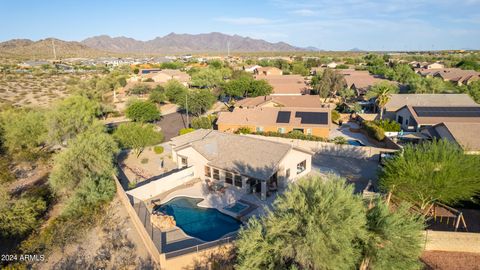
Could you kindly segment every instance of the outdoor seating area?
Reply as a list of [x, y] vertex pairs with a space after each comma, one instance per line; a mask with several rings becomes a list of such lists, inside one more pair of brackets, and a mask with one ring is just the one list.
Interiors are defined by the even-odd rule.
[[220, 182], [214, 182], [209, 179], [206, 179], [205, 182], [209, 191], [212, 192], [220, 194], [224, 194], [226, 190], [226, 188], [224, 184]]

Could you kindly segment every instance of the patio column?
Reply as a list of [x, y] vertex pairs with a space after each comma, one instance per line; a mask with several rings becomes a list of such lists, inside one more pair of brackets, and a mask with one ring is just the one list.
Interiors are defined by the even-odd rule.
[[247, 193], [250, 190], [248, 190], [250, 186], [249, 185], [247, 186], [248, 177], [243, 177], [242, 175], [242, 190]]
[[266, 181], [262, 181], [261, 184], [261, 200], [266, 200], [267, 190], [267, 185]]

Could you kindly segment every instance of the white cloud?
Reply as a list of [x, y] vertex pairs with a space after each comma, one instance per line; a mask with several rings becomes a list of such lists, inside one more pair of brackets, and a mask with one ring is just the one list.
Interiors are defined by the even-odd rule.
[[218, 21], [236, 25], [255, 25], [268, 24], [273, 22], [274, 21], [265, 18], [255, 17], [235, 17], [237, 18], [229, 17], [218, 17], [220, 18], [215, 18], [216, 21]]
[[310, 9], [297, 9], [299, 10], [295, 10], [291, 13], [301, 16], [312, 16], [316, 14], [316, 12]]

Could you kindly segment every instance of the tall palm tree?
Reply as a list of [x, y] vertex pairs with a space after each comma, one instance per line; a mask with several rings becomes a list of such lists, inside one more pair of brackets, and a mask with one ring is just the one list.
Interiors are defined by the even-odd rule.
[[366, 96], [368, 99], [375, 98], [375, 102], [380, 109], [380, 119], [383, 119], [383, 113], [385, 105], [390, 101], [391, 95], [398, 92], [398, 87], [389, 82], [385, 82], [381, 82], [376, 84], [371, 87], [371, 89], [367, 92]]

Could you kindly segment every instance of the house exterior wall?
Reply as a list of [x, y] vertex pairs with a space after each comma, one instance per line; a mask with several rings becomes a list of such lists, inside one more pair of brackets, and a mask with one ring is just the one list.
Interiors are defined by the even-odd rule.
[[291, 126], [264, 126], [246, 125], [230, 124], [226, 124], [220, 123], [222, 124], [218, 124], [218, 130], [224, 132], [233, 132], [237, 130], [242, 127], [248, 127], [253, 132], [257, 131], [257, 127], [262, 128], [264, 132], [278, 132], [280, 127], [285, 129], [285, 133], [289, 132], [296, 128], [304, 129], [304, 134], [308, 135], [307, 129], [311, 129], [311, 134], [309, 135], [314, 135], [320, 137], [328, 137], [330, 133], [330, 128], [326, 127], [313, 127]]
[[[178, 151], [172, 150], [172, 156], [173, 160], [177, 163], [178, 168], [182, 168], [181, 160], [182, 156], [187, 158], [188, 166], [193, 166], [194, 176], [203, 180], [208, 179], [213, 179], [213, 169], [219, 169], [219, 181], [225, 181], [226, 175], [224, 174], [228, 171], [208, 165], [208, 160], [206, 159], [191, 147], [187, 147], [189, 148], [182, 149]], [[249, 177], [242, 176], [242, 186], [241, 188], [234, 185], [234, 181], [232, 185], [225, 183], [225, 184], [236, 188], [246, 192], [248, 191], [246, 183]], [[205, 166], [210, 167], [211, 177], [205, 176]], [[234, 172], [230, 172], [234, 175], [232, 176], [239, 175]]]
[[183, 157], [187, 158], [187, 167], [194, 166], [194, 175], [195, 177], [199, 177], [203, 179], [202, 177], [204, 174], [204, 165], [208, 163], [208, 160], [206, 159], [191, 147], [187, 147], [178, 151], [172, 150], [172, 158], [176, 163], [178, 168], [181, 168], [182, 166], [181, 158]]
[[[402, 128], [402, 129], [407, 131], [412, 130], [412, 125], [411, 127], [410, 119], [412, 116], [409, 110], [405, 107], [396, 112], [395, 118], [395, 122], [396, 121], [400, 123]], [[404, 119], [403, 120], [401, 123], [400, 122], [399, 116], [400, 116]], [[418, 127], [419, 126], [414, 126], [415, 131], [417, 131]]]
[[[286, 188], [287, 184], [293, 182], [293, 181], [306, 175], [311, 171], [312, 157], [311, 155], [301, 151], [294, 149], [292, 149], [284, 158], [279, 164], [279, 167], [277, 175], [280, 188]], [[297, 164], [301, 163], [302, 161], [306, 161], [306, 166], [304, 171], [300, 173], [297, 173]], [[290, 170], [290, 174], [288, 178], [286, 176], [287, 170]]]
[[[191, 173], [188, 175], [191, 176], [189, 180], [193, 178], [199, 178], [203, 180], [209, 179], [213, 181], [220, 181], [232, 188], [235, 188], [246, 193], [250, 192], [249, 187], [247, 184], [248, 177], [241, 174], [242, 182], [241, 188], [235, 185], [235, 175], [240, 175], [235, 172], [228, 171], [223, 169], [208, 165], [208, 160], [206, 159], [191, 147], [187, 147], [178, 151], [172, 150], [172, 156], [177, 163], [178, 167], [182, 168], [181, 159], [183, 157], [187, 157], [188, 169]], [[278, 164], [277, 175], [277, 181], [280, 188], [286, 188], [288, 184], [299, 178], [303, 177], [311, 171], [312, 165], [312, 155], [292, 148]], [[233, 173], [232, 177], [233, 179], [232, 184], [226, 183], [226, 172]], [[297, 171], [297, 165], [305, 160], [305, 167], [304, 171], [300, 172]], [[213, 169], [219, 169], [219, 180], [213, 178]], [[205, 176], [205, 168], [207, 165], [210, 169], [210, 176]], [[290, 170], [288, 178], [287, 176], [287, 170]], [[264, 191], [262, 186], [262, 193], [266, 193], [266, 190]]]

